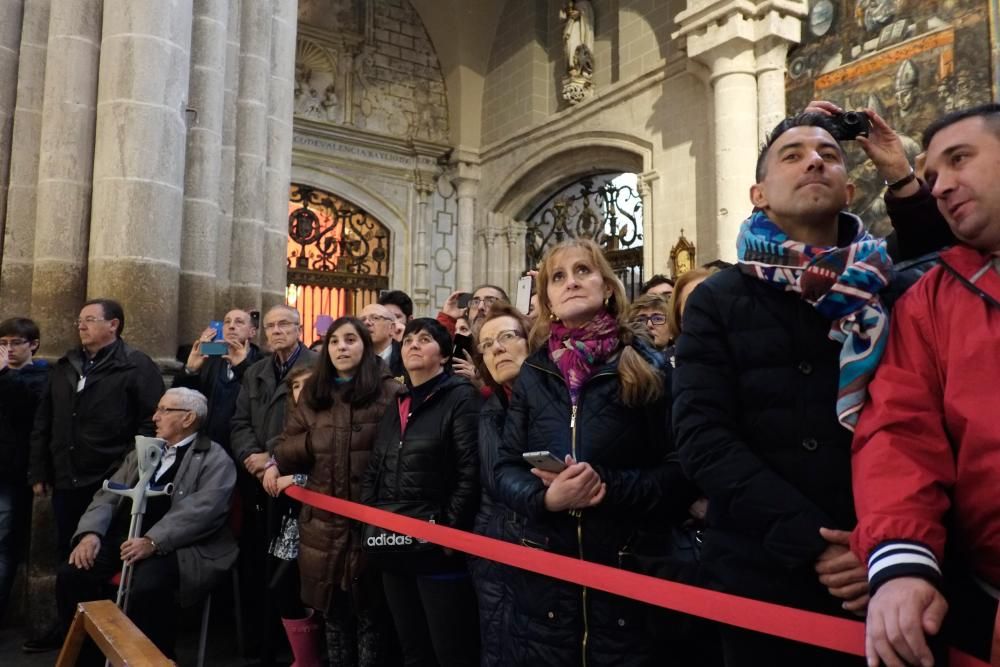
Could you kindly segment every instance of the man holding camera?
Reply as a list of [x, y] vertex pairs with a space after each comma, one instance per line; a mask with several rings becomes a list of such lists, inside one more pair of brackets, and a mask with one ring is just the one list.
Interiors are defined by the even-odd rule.
[[[208, 415], [203, 425], [203, 432], [229, 452], [233, 417], [244, 373], [262, 356], [257, 345], [253, 343], [257, 331], [250, 313], [241, 309], [234, 309], [226, 313], [222, 322], [223, 326], [222, 341], [218, 340], [218, 332], [212, 327], [206, 328], [194, 343], [182, 373], [175, 378], [173, 386], [190, 388], [201, 392], [208, 400]], [[203, 343], [221, 343], [218, 350], [202, 349]]]
[[[864, 613], [868, 591], [865, 567], [849, 549], [850, 530], [855, 526], [850, 470], [851, 432], [888, 333], [887, 309], [880, 296], [893, 274], [885, 240], [870, 237], [860, 219], [845, 211], [853, 196], [840, 141], [855, 138], [838, 107], [817, 101], [804, 113], [779, 123], [758, 158], [756, 182], [749, 190], [754, 213], [743, 223], [738, 239], [738, 264], [710, 277], [690, 294], [684, 315], [684, 330], [678, 341], [674, 379], [674, 426], [682, 467], [708, 497], [708, 527], [703, 535], [702, 570], [706, 585], [719, 590], [824, 613]], [[720, 629], [727, 667], [762, 664], [857, 665], [856, 658], [726, 626]], [[894, 191], [904, 195], [919, 190], [896, 134], [873, 111], [867, 111], [868, 135], [857, 139]], [[911, 220], [899, 228], [901, 247], [920, 249], [912, 236], [927, 237], [930, 226]]]

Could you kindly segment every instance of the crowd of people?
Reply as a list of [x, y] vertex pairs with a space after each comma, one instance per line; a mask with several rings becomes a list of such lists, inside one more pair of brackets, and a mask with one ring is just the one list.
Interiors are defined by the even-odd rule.
[[[298, 311], [281, 305], [264, 312], [260, 348], [253, 314], [236, 308], [199, 336], [169, 390], [151, 359], [122, 340], [126, 313], [111, 298], [87, 301], [77, 319], [80, 345], [51, 365], [34, 358], [42, 332], [26, 317], [0, 321], [0, 449], [8, 463], [0, 473], [0, 612], [5, 604], [24, 537], [30, 494], [51, 497], [61, 562], [57, 579], [58, 628], [25, 643], [25, 651], [58, 647], [77, 602], [107, 596], [109, 579], [126, 563], [135, 566], [129, 615], [166, 655], [174, 656], [176, 608], [197, 603], [239, 559], [257, 657], [272, 663], [279, 617], [297, 665], [726, 665], [942, 665], [948, 645], [989, 661], [1000, 597], [1000, 503], [990, 489], [1000, 467], [1000, 431], [991, 423], [1000, 351], [1000, 104], [951, 113], [927, 129], [918, 165], [909, 164], [897, 134], [871, 109], [869, 134], [856, 139], [886, 182], [891, 238], [874, 238], [848, 209], [853, 193], [831, 103], [818, 102], [774, 128], [760, 154], [734, 266], [690, 270], [675, 281], [656, 275], [631, 302], [596, 242], [573, 238], [550, 249], [536, 270], [534, 306], [523, 313], [493, 284], [451, 294], [437, 318], [413, 317], [413, 302], [398, 289], [329, 325], [315, 350], [304, 347]], [[651, 608], [632, 600], [436, 546], [293, 501], [285, 492], [291, 485], [536, 549], [820, 613], [866, 620], [866, 659]], [[129, 486], [138, 480], [134, 435], [155, 435], [166, 443], [153, 483], [173, 485], [173, 495], [150, 498], [140, 536], [128, 538], [128, 504], [100, 487], [105, 478]], [[226, 346], [216, 357], [201, 347], [215, 341]]]

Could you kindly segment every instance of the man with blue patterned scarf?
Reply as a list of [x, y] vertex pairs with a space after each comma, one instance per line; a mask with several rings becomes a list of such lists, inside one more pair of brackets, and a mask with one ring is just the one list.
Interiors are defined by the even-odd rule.
[[[814, 103], [809, 112], [781, 121], [762, 150], [750, 196], [754, 211], [742, 225], [738, 239], [738, 265], [717, 273], [696, 288], [687, 301], [674, 374], [674, 425], [683, 468], [709, 499], [702, 554], [703, 584], [714, 589], [829, 614], [863, 614], [869, 596], [864, 566], [849, 548], [850, 531], [855, 526], [850, 467], [851, 433], [887, 338], [889, 313], [879, 294], [894, 278], [885, 240], [871, 237], [858, 217], [846, 211], [855, 193], [828, 113], [837, 109], [827, 103]], [[726, 626], [721, 629], [726, 667], [745, 665], [864, 665], [864, 660]], [[858, 140], [890, 185], [910, 195], [916, 186], [897, 135], [871, 110], [871, 135]], [[911, 237], [929, 238], [932, 226], [900, 226], [900, 247], [920, 247]]]

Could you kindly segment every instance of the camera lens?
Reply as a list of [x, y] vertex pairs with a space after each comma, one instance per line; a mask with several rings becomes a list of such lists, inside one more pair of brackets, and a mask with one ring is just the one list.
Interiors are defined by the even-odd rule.
[[843, 113], [842, 122], [844, 126], [854, 126], [862, 124], [862, 117], [860, 113], [852, 111]]

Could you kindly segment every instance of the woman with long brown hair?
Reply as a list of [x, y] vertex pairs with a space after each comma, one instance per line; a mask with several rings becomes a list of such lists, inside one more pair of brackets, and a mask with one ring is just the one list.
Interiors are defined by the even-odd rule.
[[[671, 524], [683, 520], [695, 493], [676, 462], [669, 430], [669, 367], [650, 343], [646, 332], [629, 327], [624, 290], [595, 242], [574, 240], [556, 246], [545, 257], [538, 272], [539, 316], [529, 336], [533, 354], [525, 361], [514, 388], [495, 474], [498, 497], [526, 519], [521, 538], [523, 544], [607, 565], [628, 566], [636, 543], [643, 533], [668, 532]], [[511, 618], [503, 665], [652, 664], [658, 651], [645, 623], [646, 611], [636, 602], [520, 571], [509, 579], [516, 613]], [[530, 466], [523, 454], [546, 450], [566, 466], [558, 474]]]
[[[315, 370], [307, 382], [274, 453], [280, 474], [307, 473], [306, 489], [354, 501], [361, 499], [361, 479], [366, 471], [378, 423], [402, 388], [376, 354], [367, 327], [355, 317], [340, 317], [329, 326]], [[306, 606], [326, 614], [326, 631], [330, 665], [382, 665], [388, 623], [378, 573], [365, 568], [358, 536], [349, 519], [304, 505], [299, 516], [299, 564], [302, 599]]]

